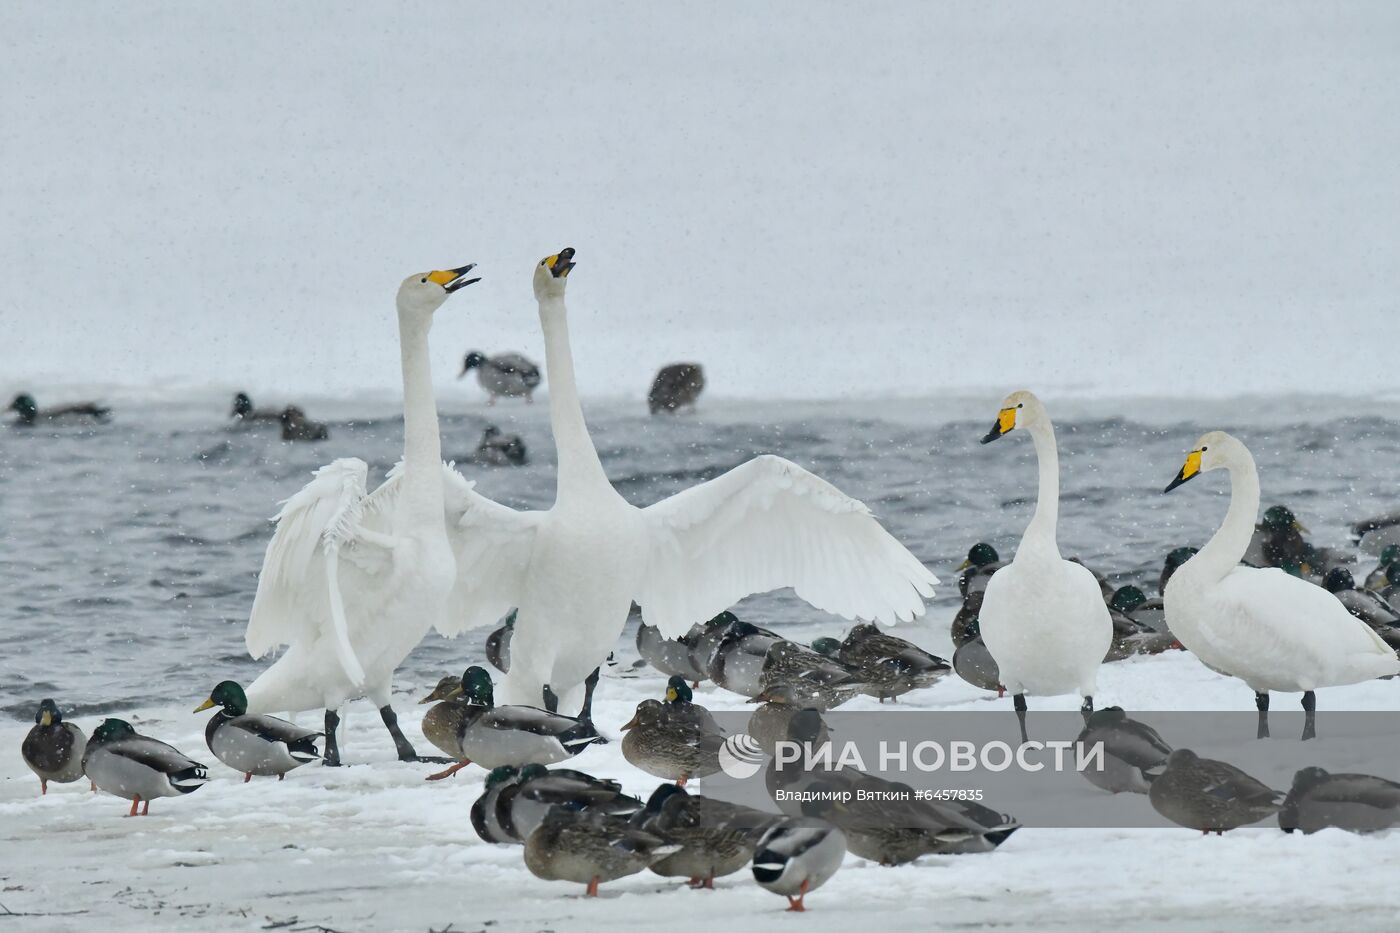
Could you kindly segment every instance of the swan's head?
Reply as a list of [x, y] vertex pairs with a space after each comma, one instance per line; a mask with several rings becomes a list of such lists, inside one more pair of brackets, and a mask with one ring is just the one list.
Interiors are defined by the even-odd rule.
[[441, 306], [452, 292], [480, 280], [480, 277], [466, 278], [467, 274], [475, 267], [474, 262], [458, 268], [417, 273], [406, 278], [401, 284], [397, 298], [397, 304], [400, 312], [429, 316]]
[[570, 246], [556, 254], [546, 257], [539, 262], [535, 270], [533, 280], [534, 293], [539, 302], [547, 298], [563, 298], [568, 274], [576, 264], [572, 261], [576, 251]]
[[1201, 436], [1192, 450], [1187, 455], [1184, 463], [1174, 480], [1162, 491], [1169, 492], [1203, 472], [1230, 467], [1238, 458], [1242, 450], [1247, 456], [1247, 451], [1242, 443], [1227, 433], [1219, 431], [1212, 431]]
[[1007, 396], [1000, 407], [996, 422], [988, 433], [981, 439], [983, 444], [990, 443], [1017, 428], [1031, 429], [1050, 422], [1045, 409], [1038, 397], [1028, 390], [1020, 390]]

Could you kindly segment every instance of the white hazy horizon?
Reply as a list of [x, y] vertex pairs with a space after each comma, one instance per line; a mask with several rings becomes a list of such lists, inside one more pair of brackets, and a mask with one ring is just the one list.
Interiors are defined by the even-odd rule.
[[71, 386], [239, 386], [265, 396], [393, 391], [399, 382], [392, 295], [408, 273], [476, 261], [484, 278], [442, 307], [433, 336], [435, 376], [448, 384], [466, 349], [544, 354], [528, 278], [537, 259], [568, 244], [579, 250], [568, 299], [581, 390], [591, 396], [640, 397], [657, 366], [680, 359], [702, 361], [716, 397], [922, 396], [995, 386], [1100, 395], [1391, 392], [1400, 380], [1373, 342], [1387, 337], [1399, 303], [1400, 6], [1389, 4], [956, 5], [779, 3], [682, 8], [642, 3], [555, 8], [426, 2], [366, 8], [259, 3], [67, 8], [36, 3], [0, 8], [7, 66], [0, 87], [0, 186], [8, 220], [0, 230], [0, 389], [56, 398]]

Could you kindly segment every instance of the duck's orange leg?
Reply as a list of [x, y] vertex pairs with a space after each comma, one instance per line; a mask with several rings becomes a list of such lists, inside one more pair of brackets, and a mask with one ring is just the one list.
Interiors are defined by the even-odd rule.
[[424, 780], [435, 781], [444, 779], [453, 775], [463, 768], [472, 763], [468, 760], [464, 760], [453, 765], [439, 772], [427, 776]]
[[805, 912], [804, 899], [807, 892], [809, 884], [808, 880], [804, 880], [801, 885], [799, 891], [799, 895], [795, 898], [789, 897], [790, 905], [788, 912]]
[[595, 876], [590, 881], [587, 887], [585, 896], [590, 897], [598, 897], [599, 877]]
[[127, 815], [131, 817], [137, 816], [137, 811], [140, 800], [139, 795], [133, 798], [130, 810]]

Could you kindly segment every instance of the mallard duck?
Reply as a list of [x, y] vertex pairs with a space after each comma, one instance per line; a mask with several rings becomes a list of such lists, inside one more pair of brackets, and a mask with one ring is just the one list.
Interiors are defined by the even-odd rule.
[[528, 462], [527, 450], [523, 440], [518, 434], [505, 434], [495, 425], [487, 425], [471, 459], [474, 464], [493, 466], [522, 466]]
[[508, 673], [510, 665], [510, 645], [512, 640], [517, 613], [513, 609], [506, 617], [501, 625], [492, 631], [488, 636], [485, 647], [485, 657], [492, 666], [503, 673]]
[[702, 633], [703, 627], [697, 623], [683, 639], [667, 639], [661, 635], [659, 629], [642, 622], [637, 629], [636, 646], [640, 657], [653, 668], [669, 676], [682, 676], [696, 686], [702, 680], [708, 680], [708, 674], [704, 669], [696, 665], [693, 659], [690, 639], [697, 637]]
[[759, 841], [752, 863], [753, 877], [761, 887], [789, 898], [789, 911], [805, 911], [805, 895], [821, 887], [840, 868], [847, 849], [844, 834], [837, 828], [823, 820], [808, 818], [787, 818], [773, 825]]
[[805, 709], [816, 718], [816, 732], [809, 738], [813, 745], [821, 745], [829, 739], [825, 724], [820, 718], [820, 711], [804, 705], [802, 692], [787, 685], [774, 685], [749, 701], [762, 704], [751, 714], [744, 732], [754, 739], [768, 756], [775, 757], [777, 742], [790, 740], [803, 741], [807, 739], [792, 737], [791, 730], [793, 718]]
[[273, 422], [281, 419], [283, 411], [275, 409], [256, 409], [249, 395], [240, 391], [235, 395], [230, 417], [241, 423]]
[[521, 769], [507, 765], [492, 769], [485, 779], [482, 793], [473, 804], [470, 810], [470, 817], [474, 830], [483, 841], [494, 844], [505, 844], [520, 843], [501, 824], [497, 815], [497, 808], [501, 794], [519, 783]]
[[1125, 587], [1116, 592], [1108, 604], [1113, 628], [1113, 637], [1105, 662], [1117, 661], [1136, 655], [1152, 655], [1181, 646], [1170, 633], [1157, 631], [1137, 621], [1134, 615], [1120, 609], [1119, 606], [1134, 605], [1133, 595], [1146, 599], [1136, 587]]
[[836, 658], [856, 671], [860, 679], [872, 688], [869, 692], [882, 702], [886, 699], [895, 700], [899, 696], [912, 690], [931, 686], [951, 670], [949, 663], [906, 640], [881, 631], [874, 623], [863, 623], [853, 627], [842, 642], [836, 644], [835, 639], [819, 639], [813, 642], [813, 648], [825, 656]]
[[1346, 568], [1334, 567], [1324, 577], [1322, 587], [1334, 595], [1351, 614], [1365, 623], [1391, 647], [1400, 647], [1400, 614], [1381, 594], [1368, 590], [1357, 589], [1351, 573]]
[[648, 393], [648, 406], [651, 414], [665, 413], [672, 414], [684, 407], [694, 407], [705, 386], [703, 367], [697, 363], [677, 363], [662, 367], [655, 376]]
[[[755, 696], [764, 689], [763, 674], [770, 647], [784, 640], [747, 622], [736, 619], [722, 627], [710, 650], [707, 672], [712, 680], [721, 687], [747, 697]], [[697, 641], [702, 642], [713, 640], [707, 632]]]
[[1226, 831], [1257, 822], [1279, 811], [1282, 794], [1228, 763], [1200, 757], [1188, 749], [1176, 749], [1170, 753], [1160, 774], [1152, 780], [1148, 794], [1150, 803], [1159, 814], [1181, 826], [1219, 835]]
[[955, 615], [950, 627], [950, 638], [955, 648], [960, 647], [965, 643], [975, 637], [980, 638], [980, 614], [984, 591], [974, 591], [966, 598]]
[[326, 424], [309, 420], [301, 409], [295, 406], [288, 406], [282, 410], [278, 419], [281, 424], [281, 440], [286, 441], [319, 441], [329, 439], [329, 430]]
[[13, 400], [8, 409], [17, 413], [18, 417], [15, 424], [25, 426], [33, 426], [40, 422], [67, 422], [88, 420], [103, 423], [109, 420], [111, 408], [95, 403], [89, 402], [72, 404], [40, 410], [34, 398], [27, 394], [19, 394]]
[[496, 801], [496, 823], [510, 840], [522, 844], [552, 809], [562, 807], [577, 813], [591, 813], [628, 819], [643, 808], [642, 801], [624, 793], [618, 781], [601, 779], [580, 771], [563, 768], [550, 770], [540, 765], [528, 765], [520, 770], [518, 779], [502, 791]]
[[1387, 573], [1387, 569], [1393, 564], [1400, 562], [1400, 544], [1388, 544], [1381, 551], [1379, 561], [1376, 567], [1366, 575], [1364, 586], [1367, 591], [1379, 592], [1390, 586], [1392, 582]]
[[423, 735], [432, 744], [454, 758], [460, 758], [460, 747], [456, 736], [468, 712], [468, 705], [462, 698], [461, 677], [453, 675], [445, 675], [431, 692], [419, 700], [419, 704], [436, 703], [424, 716], [420, 726]]
[[65, 722], [57, 705], [52, 699], [43, 699], [35, 716], [35, 724], [23, 740], [21, 750], [24, 761], [41, 781], [41, 796], [46, 795], [48, 782], [71, 783], [84, 777], [82, 763], [87, 742], [84, 732], [76, 724]]
[[1359, 833], [1377, 832], [1400, 825], [1400, 783], [1365, 774], [1332, 774], [1319, 767], [1308, 767], [1297, 771], [1278, 817], [1280, 826], [1288, 833], [1298, 829], [1307, 834], [1331, 827]]
[[1162, 599], [1149, 599], [1139, 587], [1130, 584], [1121, 587], [1115, 591], [1109, 601], [1110, 613], [1119, 613], [1126, 616], [1139, 626], [1164, 634], [1170, 634], [1165, 619], [1165, 605]]
[[952, 661], [953, 670], [964, 681], [983, 690], [996, 691], [999, 698], [1004, 695], [1004, 688], [1001, 682], [998, 665], [983, 641], [981, 636], [979, 619], [973, 618], [965, 629], [966, 639], [955, 651]]
[[464, 357], [463, 366], [458, 378], [465, 378], [470, 371], [477, 369], [477, 381], [488, 394], [488, 405], [494, 405], [498, 397], [524, 397], [527, 403], [531, 403], [533, 391], [540, 385], [542, 378], [538, 365], [518, 353], [504, 353], [489, 357], [478, 351], [469, 351]]
[[1125, 792], [1147, 794], [1151, 783], [1162, 770], [1173, 749], [1155, 730], [1145, 724], [1129, 718], [1121, 707], [1112, 706], [1093, 712], [1076, 740], [1086, 748], [1102, 743], [1104, 750], [1103, 769], [1087, 768], [1081, 772], [1089, 782], [1114, 794]]
[[970, 548], [964, 561], [956, 568], [959, 573], [958, 584], [960, 594], [965, 601], [973, 593], [979, 593], [984, 590], [989, 579], [995, 572], [1005, 565], [995, 548], [990, 543], [980, 542]]
[[1164, 560], [1163, 568], [1158, 579], [1158, 590], [1159, 596], [1165, 597], [1166, 585], [1177, 569], [1188, 561], [1200, 549], [1193, 547], [1186, 547], [1182, 546], [1171, 550]]
[[763, 689], [780, 686], [794, 688], [802, 704], [820, 709], [831, 709], [844, 703], [861, 693], [873, 693], [875, 688], [866, 682], [861, 670], [839, 659], [828, 658], [806, 646], [786, 640], [780, 640], [772, 645], [767, 653], [762, 670], [761, 685]]
[[208, 722], [205, 732], [206, 743], [211, 751], [221, 762], [244, 774], [245, 784], [255, 775], [266, 776], [276, 775], [279, 781], [290, 771], [312, 761], [322, 760], [315, 740], [324, 737], [324, 733], [303, 728], [285, 720], [267, 715], [249, 715], [246, 696], [241, 686], [234, 681], [223, 681], [216, 685], [206, 701], [193, 711], [200, 712], [218, 706], [222, 708]]
[[684, 785], [690, 778], [711, 775], [720, 769], [718, 754], [726, 737], [707, 709], [692, 702], [692, 690], [683, 677], [673, 675], [668, 682], [665, 701], [645, 700], [637, 706], [634, 717], [622, 727], [626, 734], [621, 749], [628, 762], [652, 775]]
[[1307, 578], [1320, 575], [1323, 569], [1318, 560], [1319, 555], [1306, 541], [1303, 536], [1309, 530], [1299, 522], [1291, 509], [1283, 505], [1275, 505], [1266, 509], [1242, 558], [1245, 563], [1255, 567], [1276, 567], [1296, 576]]
[[664, 784], [657, 787], [643, 808], [632, 820], [634, 826], [682, 847], [679, 851], [648, 866], [653, 873], [666, 877], [686, 877], [691, 887], [713, 889], [714, 879], [737, 872], [751, 860], [759, 841], [770, 826], [780, 817], [745, 806], [691, 794], [678, 784]]
[[778, 640], [782, 637], [771, 631], [742, 621], [730, 611], [724, 611], [699, 626], [697, 631], [693, 626], [691, 631], [677, 640], [689, 648], [690, 662], [696, 669], [705, 673], [707, 679], [712, 679], [709, 668], [718, 660], [717, 655], [719, 647], [734, 626], [742, 624], [760, 636], [760, 640], [749, 646], [749, 654], [756, 655], [743, 670], [736, 668], [734, 676], [755, 679], [759, 675], [754, 671], [761, 671], [762, 656], [766, 653], [766, 645], [761, 643], [761, 639]]
[[460, 694], [449, 693], [447, 702], [460, 704], [443, 712], [444, 717], [456, 727], [451, 734], [441, 733], [442, 743], [430, 736], [429, 740], [459, 762], [442, 771], [428, 776], [427, 780], [440, 780], [473, 763], [489, 770], [502, 765], [550, 764], [575, 756], [590, 744], [603, 741], [591, 722], [527, 706], [508, 705], [497, 707], [494, 702], [494, 688], [489, 673], [478, 665], [466, 669], [458, 687]]
[[652, 834], [632, 827], [626, 818], [599, 813], [580, 812], [564, 807], [554, 807], [549, 810], [535, 830], [526, 838], [524, 856], [526, 867], [540, 879], [568, 881], [587, 885], [586, 896], [597, 897], [599, 884], [637, 873], [652, 864], [679, 851], [681, 846], [667, 842]]
[[143, 804], [141, 815], [148, 815], [150, 802], [153, 798], [179, 796], [193, 792], [208, 782], [206, 766], [190, 758], [170, 745], [137, 733], [130, 724], [122, 720], [110, 718], [104, 720], [94, 731], [87, 745], [82, 764], [84, 771], [99, 789], [132, 801], [129, 816], [137, 816], [137, 804]]
[[[983, 822], [952, 806], [937, 801], [917, 799], [913, 788], [901, 783], [887, 781], [871, 775], [838, 771], [811, 785], [812, 799], [807, 814], [823, 819], [842, 830], [849, 852], [888, 867], [907, 864], [929, 854], [956, 854], [994, 849], [1021, 826], [1008, 816], [981, 807], [992, 818]], [[969, 848], [977, 840], [980, 844]]]

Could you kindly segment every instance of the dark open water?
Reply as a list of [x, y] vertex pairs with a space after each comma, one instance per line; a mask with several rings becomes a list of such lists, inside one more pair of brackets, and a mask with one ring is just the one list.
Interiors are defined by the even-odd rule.
[[[322, 403], [310, 415], [331, 420], [333, 439], [321, 444], [283, 444], [274, 428], [230, 431], [221, 398], [120, 406], [112, 423], [96, 428], [0, 429], [0, 713], [27, 719], [37, 699], [49, 694], [87, 714], [203, 698], [218, 678], [252, 679], [267, 662], [250, 660], [243, 647], [244, 628], [277, 502], [304, 485], [311, 470], [337, 456], [359, 456], [370, 462], [372, 483], [398, 458], [402, 425], [391, 404]], [[995, 416], [999, 393], [974, 402], [713, 403], [696, 415], [652, 420], [640, 404], [602, 403], [587, 406], [603, 462], [623, 496], [645, 505], [767, 451], [786, 456], [867, 502], [896, 534], [945, 581], [932, 614], [945, 618], [956, 595], [953, 569], [973, 542], [985, 538], [1009, 555], [1033, 507], [1035, 474], [1031, 444], [1015, 434], [985, 448], [977, 443]], [[1062, 468], [1061, 548], [1120, 582], [1155, 583], [1162, 556], [1174, 545], [1202, 543], [1224, 513], [1224, 477], [1213, 473], [1166, 497], [1160, 494], [1196, 437], [1211, 427], [1231, 430], [1252, 446], [1263, 476], [1265, 504], [1290, 503], [1319, 544], [1343, 545], [1348, 522], [1396, 506], [1395, 464], [1400, 463], [1400, 422], [1357, 413], [1345, 402], [1301, 412], [1291, 399], [1182, 405], [1141, 399], [1113, 418], [1109, 402], [1058, 405], [1046, 399], [1057, 420]], [[462, 468], [483, 493], [513, 506], [546, 508], [554, 498], [553, 455], [545, 404], [452, 410], [444, 403], [445, 455], [460, 459], [473, 448], [488, 418], [524, 436], [533, 459], [527, 468]], [[485, 630], [449, 642], [432, 634], [400, 670], [401, 685], [425, 684], [480, 657]], [[837, 634], [845, 626], [785, 594], [751, 599], [745, 614], [766, 625], [796, 624]]]

